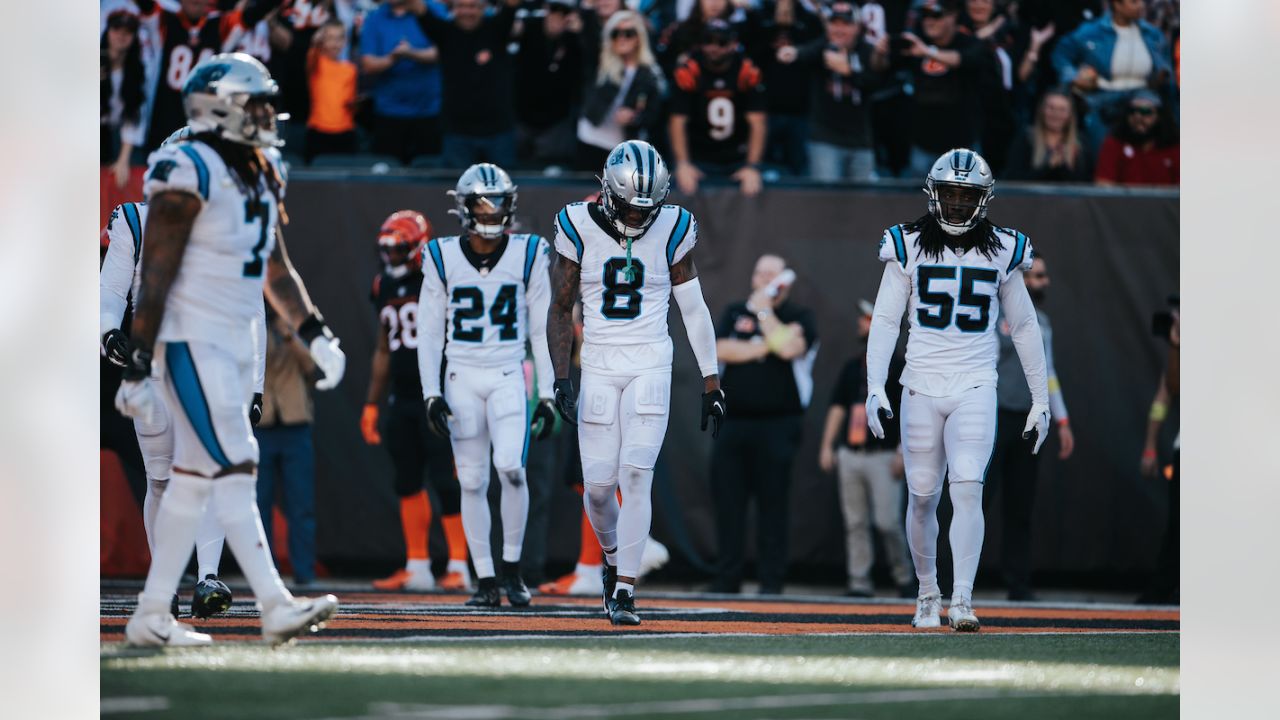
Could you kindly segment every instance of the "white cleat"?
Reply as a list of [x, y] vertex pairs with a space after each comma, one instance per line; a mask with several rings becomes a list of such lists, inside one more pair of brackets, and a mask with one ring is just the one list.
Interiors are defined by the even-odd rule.
[[649, 536], [643, 551], [638, 576], [642, 578], [649, 573], [657, 570], [664, 566], [670, 559], [670, 554], [667, 548], [653, 538]]
[[573, 596], [600, 596], [603, 592], [603, 585], [600, 572], [598, 568], [593, 567], [591, 572], [576, 573], [573, 581], [569, 586], [567, 594]]
[[325, 626], [327, 620], [338, 609], [338, 599], [330, 593], [318, 598], [295, 598], [290, 602], [278, 605], [262, 614], [262, 629], [264, 640], [271, 644], [282, 644], [301, 634], [308, 632], [316, 632]]
[[978, 632], [980, 628], [980, 623], [973, 610], [970, 598], [953, 598], [948, 610], [948, 616], [951, 627], [958, 632]]
[[139, 647], [183, 647], [212, 645], [211, 635], [194, 631], [192, 626], [177, 621], [167, 612], [160, 614], [142, 614], [135, 612], [126, 625], [125, 634], [128, 645]]
[[932, 593], [918, 597], [916, 613], [911, 622], [912, 626], [918, 628], [937, 628], [941, 626], [940, 615], [942, 607], [941, 597], [939, 593]]

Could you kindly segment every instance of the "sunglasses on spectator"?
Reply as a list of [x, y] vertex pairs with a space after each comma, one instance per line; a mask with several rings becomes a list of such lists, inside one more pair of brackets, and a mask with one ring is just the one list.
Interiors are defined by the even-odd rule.
[[1134, 114], [1146, 117], [1155, 115], [1157, 111], [1155, 107], [1147, 105], [1137, 105], [1129, 107], [1129, 114]]
[[616, 40], [620, 38], [638, 38], [638, 32], [633, 28], [616, 28], [610, 33], [610, 37], [612, 40]]

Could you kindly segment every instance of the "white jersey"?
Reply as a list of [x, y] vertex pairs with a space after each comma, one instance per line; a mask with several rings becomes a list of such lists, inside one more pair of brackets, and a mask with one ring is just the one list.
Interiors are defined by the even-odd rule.
[[428, 356], [441, 349], [450, 366], [501, 367], [520, 366], [526, 356], [526, 341], [532, 341], [534, 359], [538, 369], [540, 397], [550, 397], [553, 378], [545, 331], [547, 310], [550, 300], [550, 285], [547, 242], [538, 234], [510, 234], [495, 265], [483, 272], [473, 265], [464, 252], [461, 237], [455, 236], [432, 239], [426, 246], [419, 314], [419, 356], [425, 394], [437, 394], [438, 382], [429, 367], [438, 368], [438, 360]]
[[671, 205], [662, 206], [655, 221], [643, 235], [632, 240], [631, 261], [634, 279], [628, 282], [625, 273], [627, 264], [625, 242], [617, 240], [602, 224], [606, 222], [595, 205], [581, 202], [567, 205], [555, 218], [555, 251], [580, 265], [580, 285], [584, 322], [584, 333], [581, 359], [583, 368], [603, 374], [623, 375], [671, 368], [673, 348], [667, 322], [672, 287], [669, 268], [684, 258], [697, 243], [697, 222], [687, 210]]
[[[254, 340], [253, 325], [263, 306], [263, 282], [268, 257], [274, 247], [279, 211], [276, 199], [261, 176], [256, 198], [240, 188], [240, 181], [214, 150], [196, 139], [163, 146], [151, 154], [144, 189], [149, 200], [159, 193], [177, 191], [196, 196], [204, 204], [195, 220], [178, 274], [171, 288], [159, 334], [160, 341], [199, 340], [223, 345], [247, 343], [231, 349], [238, 354], [249, 350], [248, 340]], [[278, 151], [265, 151], [272, 171], [278, 174], [282, 196], [286, 176]]]
[[996, 385], [999, 342], [994, 331], [1001, 311], [1002, 285], [1017, 271], [1015, 282], [1021, 287], [1023, 283], [1020, 272], [1030, 268], [1032, 260], [1031, 244], [1027, 237], [1015, 229], [996, 228], [1002, 247], [991, 259], [974, 249], [960, 255], [948, 247], [939, 259], [926, 258], [916, 244], [918, 233], [906, 231], [901, 224], [887, 229], [880, 242], [879, 258], [906, 277], [910, 287], [907, 305], [909, 332], [906, 361], [901, 383], [910, 389], [935, 397], [949, 396], [970, 387]]

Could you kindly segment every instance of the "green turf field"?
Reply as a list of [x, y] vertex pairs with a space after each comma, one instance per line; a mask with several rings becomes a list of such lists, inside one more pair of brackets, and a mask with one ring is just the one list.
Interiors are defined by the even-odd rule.
[[1179, 672], [1178, 633], [1157, 634], [956, 635], [713, 637], [462, 639], [437, 642], [334, 643], [311, 641], [274, 650], [257, 645], [226, 643], [203, 649], [145, 654], [106, 643], [101, 654], [103, 711], [105, 717], [250, 719], [255, 718], [681, 718], [755, 720], [766, 718], [982, 718], [1167, 718], [1178, 716]]

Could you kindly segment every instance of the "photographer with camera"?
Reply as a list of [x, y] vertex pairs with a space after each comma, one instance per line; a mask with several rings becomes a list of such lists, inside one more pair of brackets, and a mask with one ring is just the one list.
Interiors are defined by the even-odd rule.
[[1154, 572], [1145, 591], [1135, 600], [1139, 604], [1175, 604], [1179, 603], [1180, 511], [1180, 432], [1176, 428], [1169, 463], [1160, 468], [1156, 440], [1169, 407], [1178, 400], [1180, 388], [1180, 331], [1179, 296], [1175, 294], [1168, 298], [1168, 309], [1154, 314], [1152, 324], [1153, 335], [1167, 341], [1169, 345], [1166, 361], [1166, 368], [1150, 410], [1147, 441], [1142, 458], [1143, 475], [1148, 477], [1157, 473], [1166, 480], [1169, 495], [1166, 530]]

